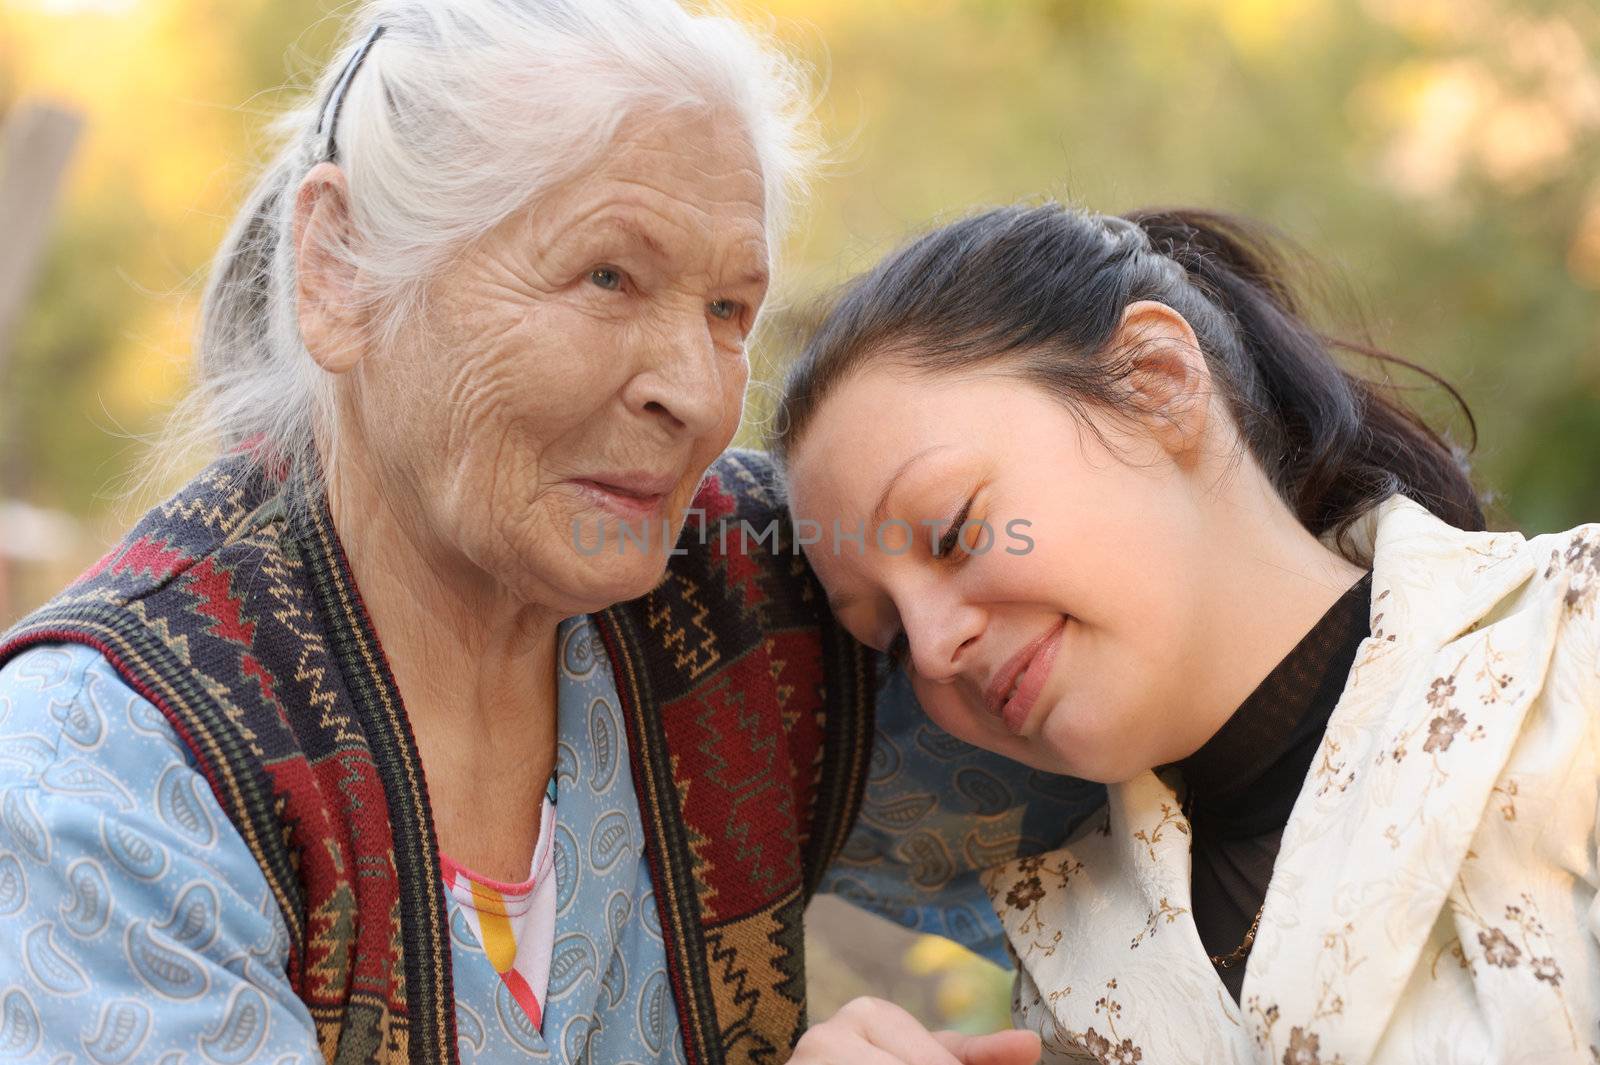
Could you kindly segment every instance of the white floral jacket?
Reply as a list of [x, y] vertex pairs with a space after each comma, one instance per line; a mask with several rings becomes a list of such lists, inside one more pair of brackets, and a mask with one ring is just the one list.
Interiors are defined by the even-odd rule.
[[985, 882], [1018, 961], [1015, 1018], [1044, 1037], [1047, 1061], [1170, 1063], [1541, 1063], [1600, 1061], [1600, 873], [1596, 857], [1600, 755], [1600, 525], [1537, 538], [1455, 530], [1403, 496], [1394, 496], [1364, 517], [1353, 532], [1374, 557], [1371, 625], [1286, 828], [1237, 1005], [1216, 976], [1190, 914], [1190, 837], [1175, 789], [1153, 771], [1111, 788], [1106, 813], [1062, 850], [992, 868]]

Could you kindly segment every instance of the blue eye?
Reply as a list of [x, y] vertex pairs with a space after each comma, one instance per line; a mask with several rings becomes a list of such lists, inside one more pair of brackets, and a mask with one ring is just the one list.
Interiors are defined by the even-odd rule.
[[614, 291], [620, 288], [622, 281], [622, 276], [619, 270], [609, 267], [598, 267], [590, 271], [588, 277], [590, 281], [598, 287], [610, 291]]
[[735, 301], [724, 299], [718, 299], [707, 305], [712, 316], [720, 320], [730, 320], [737, 316], [741, 309], [741, 305]]

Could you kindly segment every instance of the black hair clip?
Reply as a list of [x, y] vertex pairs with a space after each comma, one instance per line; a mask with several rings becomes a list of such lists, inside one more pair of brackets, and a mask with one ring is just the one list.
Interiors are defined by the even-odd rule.
[[335, 137], [337, 122], [349, 85], [374, 44], [387, 28], [379, 23], [372, 30], [353, 54], [339, 75], [320, 113], [315, 133], [326, 138], [321, 161], [337, 162], [337, 148]]

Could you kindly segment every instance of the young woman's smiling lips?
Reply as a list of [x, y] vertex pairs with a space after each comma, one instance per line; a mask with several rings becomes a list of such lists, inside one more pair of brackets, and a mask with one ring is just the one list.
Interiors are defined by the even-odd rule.
[[1050, 674], [1067, 620], [1064, 615], [1052, 626], [1027, 644], [996, 673], [985, 693], [986, 709], [1001, 720], [1014, 735], [1021, 733]]

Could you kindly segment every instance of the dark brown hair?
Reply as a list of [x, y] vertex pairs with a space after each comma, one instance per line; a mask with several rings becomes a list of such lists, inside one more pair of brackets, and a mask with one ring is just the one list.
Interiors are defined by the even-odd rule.
[[1483, 529], [1483, 510], [1460, 453], [1385, 386], [1352, 374], [1334, 356], [1341, 351], [1365, 357], [1384, 371], [1397, 366], [1419, 373], [1445, 390], [1465, 415], [1475, 441], [1470, 411], [1455, 389], [1435, 374], [1373, 347], [1326, 336], [1308, 323], [1288, 279], [1291, 262], [1282, 237], [1255, 222], [1199, 210], [1142, 210], [1123, 216], [1103, 216], [1050, 204], [989, 210], [937, 229], [899, 250], [844, 288], [790, 372], [770, 446], [781, 462], [787, 458], [826, 397], [848, 376], [883, 358], [925, 373], [946, 374], [999, 365], [1077, 409], [1085, 404], [1128, 414], [1124, 377], [1132, 367], [1127, 353], [1109, 350], [1126, 306], [1141, 299], [1162, 302], [1189, 321], [1246, 445], [1301, 523], [1315, 535], [1340, 534], [1370, 506], [1400, 491], [1459, 529]]

